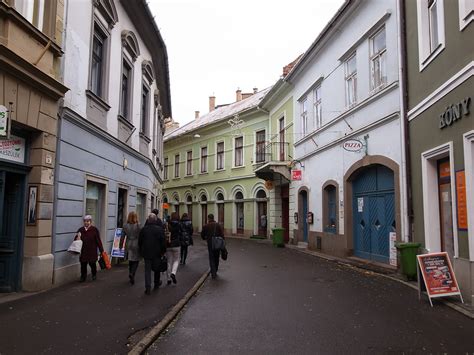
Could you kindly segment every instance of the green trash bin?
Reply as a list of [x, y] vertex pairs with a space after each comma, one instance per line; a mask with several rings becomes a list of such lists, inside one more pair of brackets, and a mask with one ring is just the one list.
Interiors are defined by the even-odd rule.
[[402, 269], [402, 273], [407, 276], [408, 280], [416, 280], [417, 276], [417, 260], [416, 256], [421, 245], [420, 243], [397, 243], [396, 247], [400, 252], [401, 263]]
[[273, 245], [277, 247], [284, 247], [284, 233], [285, 229], [283, 228], [274, 228], [272, 229], [273, 239]]

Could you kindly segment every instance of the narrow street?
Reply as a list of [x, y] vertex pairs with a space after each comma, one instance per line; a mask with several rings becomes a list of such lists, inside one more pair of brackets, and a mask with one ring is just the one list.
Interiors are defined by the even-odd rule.
[[145, 334], [147, 329], [160, 321], [166, 314], [189, 290], [208, 268], [207, 249], [204, 242], [198, 241], [190, 248], [187, 265], [179, 268], [177, 276], [178, 284], [168, 286], [162, 276], [163, 284], [158, 291], [153, 291], [150, 297], [144, 294], [144, 282], [143, 261], [137, 271], [135, 285], [131, 286], [128, 281], [128, 265], [122, 264], [98, 273], [97, 281], [92, 282], [89, 277], [85, 283], [70, 283], [58, 288], [11, 302], [0, 303], [0, 354], [126, 354], [129, 349], [128, 343], [136, 341]]
[[402, 284], [366, 271], [362, 271], [287, 249], [277, 249], [265, 242], [232, 239], [228, 241], [229, 260], [221, 263], [217, 280], [208, 279], [170, 328], [147, 351], [152, 354], [260, 354], [277, 353], [281, 354], [390, 353], [472, 353], [474, 349], [474, 322], [437, 301], [432, 309], [426, 297], [420, 302], [416, 291]]

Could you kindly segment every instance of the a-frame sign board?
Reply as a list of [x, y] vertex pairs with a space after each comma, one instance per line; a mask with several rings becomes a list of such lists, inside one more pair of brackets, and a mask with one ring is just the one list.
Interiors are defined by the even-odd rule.
[[[431, 298], [459, 295], [463, 304], [463, 299], [447, 252], [440, 252], [438, 253], [417, 255], [418, 265], [418, 281], [419, 297], [421, 300], [421, 294], [423, 290], [426, 290], [431, 306], [433, 306]], [[422, 276], [424, 283], [421, 282], [421, 276]]]

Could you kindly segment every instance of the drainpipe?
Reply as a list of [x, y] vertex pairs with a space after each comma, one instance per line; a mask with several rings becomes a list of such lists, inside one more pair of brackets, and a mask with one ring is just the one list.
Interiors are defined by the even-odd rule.
[[[54, 275], [56, 263], [56, 259], [54, 253], [54, 249], [56, 238], [56, 219], [58, 199], [57, 197], [58, 193], [59, 183], [58, 184], [59, 176], [59, 164], [60, 152], [61, 130], [62, 118], [64, 110], [64, 98], [59, 100], [57, 118], [58, 116], [56, 143], [56, 150], [54, 172], [54, 187], [52, 219], [52, 234], [51, 239], [52, 247], [51, 251], [53, 256], [53, 268], [52, 283], [54, 286]], [[65, 0], [65, 19], [63, 31], [63, 40], [62, 47], [64, 53], [66, 53], [67, 32], [68, 14], [69, 0]], [[61, 57], [60, 74], [59, 74], [64, 84], [65, 56]]]
[[413, 209], [411, 183], [411, 167], [409, 127], [407, 113], [408, 100], [407, 85], [408, 76], [407, 75], [407, 62], [406, 39], [405, 6], [405, 0], [397, 0], [398, 9], [397, 13], [399, 26], [398, 41], [399, 49], [398, 53], [399, 69], [400, 115], [401, 123], [401, 138], [402, 142], [401, 149], [402, 162], [401, 167], [406, 196], [405, 213], [402, 217], [405, 221], [405, 225], [406, 241], [410, 242], [413, 241], [412, 229], [413, 223]]

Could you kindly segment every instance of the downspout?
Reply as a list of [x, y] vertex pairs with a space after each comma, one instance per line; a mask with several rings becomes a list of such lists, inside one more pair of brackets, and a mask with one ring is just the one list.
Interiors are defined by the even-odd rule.
[[[62, 118], [64, 110], [64, 98], [59, 100], [57, 118], [58, 116], [56, 143], [56, 150], [54, 170], [54, 191], [53, 200], [52, 231], [51, 242], [52, 240], [51, 248], [51, 252], [53, 256], [53, 268], [52, 283], [54, 286], [54, 279], [56, 267], [56, 259], [54, 254], [56, 235], [56, 219], [58, 199], [59, 177], [59, 166], [60, 150], [61, 132]], [[63, 37], [62, 49], [66, 56], [67, 30], [69, 0], [65, 0], [65, 19], [62, 39]], [[64, 55], [61, 59], [60, 72], [59, 74], [62, 82], [64, 82], [65, 58]]]
[[398, 9], [397, 13], [398, 15], [399, 33], [398, 37], [399, 53], [399, 67], [400, 109], [402, 144], [401, 150], [402, 156], [402, 163], [401, 167], [404, 178], [406, 198], [405, 211], [403, 218], [406, 216], [405, 224], [405, 241], [412, 242], [413, 240], [413, 209], [411, 183], [411, 168], [410, 145], [409, 127], [407, 113], [408, 100], [407, 85], [408, 78], [407, 71], [406, 29], [405, 16], [405, 0], [397, 0]]

